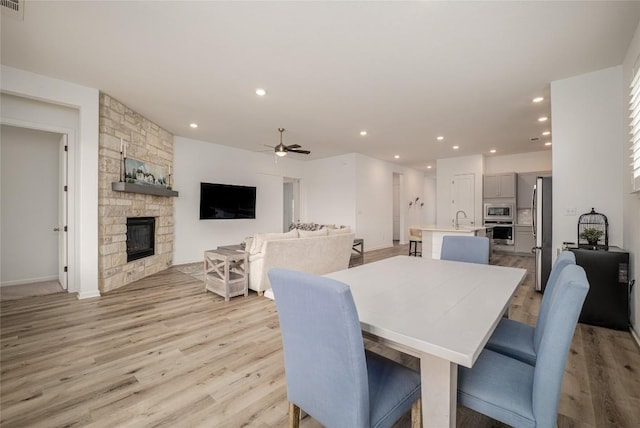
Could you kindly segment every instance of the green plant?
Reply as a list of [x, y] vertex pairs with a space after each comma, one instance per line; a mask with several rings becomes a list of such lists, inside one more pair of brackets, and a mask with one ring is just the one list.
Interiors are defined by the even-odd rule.
[[586, 228], [580, 233], [579, 237], [588, 241], [586, 242], [592, 243], [596, 243], [603, 234], [603, 231], [595, 228]]

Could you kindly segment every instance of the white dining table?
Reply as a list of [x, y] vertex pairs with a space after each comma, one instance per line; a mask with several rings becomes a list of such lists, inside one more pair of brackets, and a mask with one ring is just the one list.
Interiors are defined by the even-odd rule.
[[472, 367], [508, 306], [518, 286], [527, 274], [524, 269], [403, 256], [391, 258], [325, 275], [349, 285], [357, 308], [364, 336], [420, 359], [423, 427], [455, 427], [457, 398], [457, 365]]

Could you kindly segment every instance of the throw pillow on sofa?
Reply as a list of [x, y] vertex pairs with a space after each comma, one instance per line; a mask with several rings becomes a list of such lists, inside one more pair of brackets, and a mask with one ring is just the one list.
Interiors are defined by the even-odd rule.
[[330, 229], [328, 229], [328, 233], [329, 235], [333, 235], [346, 234], [351, 233], [351, 228], [347, 226], [345, 227]]
[[294, 239], [299, 237], [298, 230], [292, 230], [285, 233], [272, 233], [256, 234], [253, 240], [252, 247], [248, 250], [251, 255], [259, 253], [262, 251], [263, 244], [267, 241], [273, 240]]
[[310, 231], [302, 230], [302, 229], [298, 231], [299, 235], [300, 238], [313, 237], [323, 236], [327, 236], [327, 229], [322, 229], [314, 231]]

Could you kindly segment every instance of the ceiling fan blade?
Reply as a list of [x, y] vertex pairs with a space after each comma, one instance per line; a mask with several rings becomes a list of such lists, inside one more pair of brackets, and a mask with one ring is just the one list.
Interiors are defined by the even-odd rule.
[[294, 144], [292, 145], [288, 145], [287, 148], [290, 149], [295, 149], [300, 148], [302, 147], [298, 144]]
[[289, 147], [288, 151], [296, 153], [305, 154], [307, 155], [311, 153], [309, 150], [305, 150], [291, 149]]

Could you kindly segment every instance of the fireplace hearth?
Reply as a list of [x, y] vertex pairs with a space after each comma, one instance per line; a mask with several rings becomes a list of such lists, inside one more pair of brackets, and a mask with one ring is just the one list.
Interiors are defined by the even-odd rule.
[[126, 241], [127, 253], [127, 262], [132, 261], [151, 256], [155, 254], [155, 217], [131, 217], [127, 219], [127, 237]]

